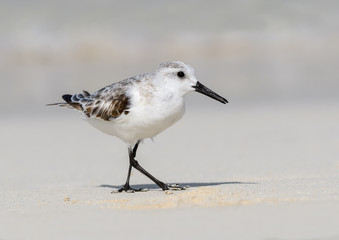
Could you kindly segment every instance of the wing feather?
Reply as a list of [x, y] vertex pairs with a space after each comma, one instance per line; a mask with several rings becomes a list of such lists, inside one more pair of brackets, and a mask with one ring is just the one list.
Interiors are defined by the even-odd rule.
[[140, 82], [142, 78], [147, 79], [153, 76], [152, 74], [147, 74], [134, 77], [115, 83], [103, 88], [92, 94], [84, 90], [79, 94], [69, 95], [71, 94], [66, 94], [62, 96], [66, 103], [60, 103], [54, 104], [64, 107], [69, 107], [85, 113], [87, 117], [92, 118], [99, 118], [108, 121], [112, 119], [117, 118], [124, 113], [125, 115], [129, 114], [130, 104], [130, 98], [126, 92], [127, 89], [136, 83]]
[[[84, 111], [87, 116], [92, 117], [100, 118], [108, 122], [112, 118], [117, 118], [125, 111], [129, 110], [130, 101], [129, 97], [122, 91], [116, 91], [117, 89], [114, 91], [104, 91], [98, 92], [92, 95], [90, 99], [85, 103], [83, 107]], [[127, 114], [129, 113], [124, 113]]]

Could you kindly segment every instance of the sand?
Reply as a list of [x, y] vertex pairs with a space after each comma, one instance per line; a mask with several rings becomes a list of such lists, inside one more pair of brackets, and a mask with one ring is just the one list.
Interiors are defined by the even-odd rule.
[[[131, 182], [133, 186], [149, 188], [149, 192], [110, 194], [125, 181], [128, 164], [126, 147], [122, 142], [109, 136], [105, 136], [82, 121], [75, 112], [54, 108], [44, 109], [34, 115], [12, 115], [1, 119], [0, 206], [0, 239], [174, 239], [211, 239], [339, 239], [339, 102], [329, 102], [239, 105], [217, 106], [210, 110], [201, 111], [195, 107], [188, 107], [185, 117], [180, 122], [151, 141], [147, 139], [141, 146], [137, 156], [138, 161], [148, 170], [163, 181], [191, 186], [188, 190], [162, 192], [145, 177], [134, 171]], [[212, 106], [212, 102], [208, 102], [206, 106]]]

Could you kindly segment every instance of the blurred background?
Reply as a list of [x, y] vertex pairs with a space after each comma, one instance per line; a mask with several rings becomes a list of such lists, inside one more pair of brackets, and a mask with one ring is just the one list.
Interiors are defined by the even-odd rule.
[[[92, 0], [0, 0], [0, 225], [4, 227], [0, 233], [0, 239], [95, 239], [111, 239], [112, 235], [137, 239], [148, 239], [154, 235], [161, 239], [171, 239], [184, 236], [188, 239], [226, 238], [231, 239], [338, 239], [338, 219], [339, 151], [339, 0], [173, 0], [169, 1], [149, 0], [142, 1]], [[186, 96], [186, 113], [183, 119], [151, 141], [147, 140], [139, 147], [137, 159], [143, 167], [164, 182], [192, 186], [189, 190], [171, 195], [162, 194], [151, 181], [136, 171], [132, 171], [131, 186], [151, 188], [148, 193], [114, 195], [109, 192], [125, 183], [128, 166], [127, 146], [119, 139], [103, 134], [90, 126], [74, 111], [44, 105], [61, 101], [61, 95], [66, 93], [93, 92], [109, 84], [142, 73], [153, 72], [160, 63], [168, 60], [180, 60], [194, 67], [198, 80], [227, 99], [229, 104], [224, 105], [200, 94], [191, 93]], [[113, 211], [120, 199], [127, 206], [137, 206], [140, 200], [159, 208], [158, 199], [167, 199], [172, 210]], [[204, 199], [216, 207], [206, 209], [200, 199]], [[86, 203], [99, 201], [96, 206]]]
[[[120, 1], [108, 0], [88, 1], [68, 0], [30, 1], [18, 0], [12, 1], [1, 0], [0, 5], [0, 59], [1, 103], [2, 113], [17, 111], [40, 111], [43, 104], [60, 100], [60, 94], [67, 92], [74, 93], [86, 89], [91, 92], [111, 83], [140, 73], [151, 72], [163, 61], [180, 60], [193, 66], [199, 80], [229, 98], [231, 103], [248, 103], [256, 101], [281, 101], [338, 99], [339, 81], [339, 2], [334, 0], [314, 1], [267, 1], [263, 0], [249, 1], [178, 1]], [[199, 97], [192, 96], [188, 98], [199, 101]]]
[[[191, 180], [196, 176], [197, 181], [208, 176], [230, 176], [234, 173], [258, 175], [281, 173], [282, 169], [284, 174], [303, 172], [332, 171], [338, 172], [339, 123], [339, 0], [295, 0], [291, 1], [281, 0], [225, 0], [149, 1], [81, 0], [0, 0], [0, 31], [1, 139], [4, 160], [2, 170], [9, 180], [25, 182], [23, 177], [29, 166], [31, 173], [27, 177], [46, 180], [51, 176], [69, 183], [78, 176], [81, 183], [86, 174], [79, 172], [79, 164], [88, 159], [82, 169], [99, 183], [112, 183], [112, 176], [116, 176], [118, 184], [124, 180], [127, 168], [126, 149], [120, 141], [102, 134], [86, 125], [75, 112], [43, 105], [60, 101], [63, 93], [93, 92], [105, 86], [128, 77], [155, 70], [159, 63], [170, 60], [180, 60], [194, 67], [198, 80], [228, 99], [230, 103], [225, 106], [197, 94], [188, 94], [187, 99], [187, 113], [183, 120], [171, 130], [161, 134], [155, 144], [146, 144], [140, 154], [151, 161], [162, 156], [162, 152], [168, 152], [163, 163], [152, 166], [171, 180], [171, 174], [165, 170], [173, 163], [169, 160], [181, 158], [179, 152], [186, 153], [188, 158], [197, 159], [194, 167], [189, 162], [179, 161], [174, 162], [191, 174], [183, 171], [176, 174]], [[59, 166], [61, 160], [67, 162], [68, 171], [52, 173], [52, 168]], [[105, 156], [115, 153], [125, 167], [115, 167], [117, 163]], [[80, 152], [68, 147], [75, 144], [85, 148], [91, 148], [92, 152]], [[205, 159], [212, 156], [222, 156], [221, 161], [212, 162], [207, 168]], [[102, 157], [100, 164], [92, 159], [98, 156]], [[196, 146], [205, 150], [196, 152]], [[181, 142], [175, 141], [179, 134]], [[194, 132], [199, 126], [200, 132]], [[159, 149], [157, 156], [154, 149]]]

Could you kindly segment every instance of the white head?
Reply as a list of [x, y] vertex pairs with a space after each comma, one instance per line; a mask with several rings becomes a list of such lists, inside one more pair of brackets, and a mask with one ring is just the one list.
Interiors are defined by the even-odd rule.
[[200, 83], [196, 78], [194, 73], [194, 69], [190, 66], [179, 61], [171, 61], [169, 62], [161, 63], [157, 69], [155, 75], [156, 73], [155, 80], [167, 89], [183, 96], [189, 92], [196, 91], [208, 96], [223, 103], [227, 103], [227, 100], [217, 94]]
[[190, 66], [178, 61], [171, 61], [169, 62], [161, 63], [156, 71], [156, 80], [160, 82], [165, 87], [169, 90], [176, 92], [181, 95], [184, 95], [189, 92], [195, 90], [191, 87], [196, 85], [197, 80], [194, 74], [194, 69]]

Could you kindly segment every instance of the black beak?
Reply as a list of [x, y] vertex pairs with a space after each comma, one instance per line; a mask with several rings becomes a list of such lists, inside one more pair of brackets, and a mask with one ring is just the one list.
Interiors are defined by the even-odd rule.
[[198, 83], [194, 86], [192, 87], [196, 90], [194, 91], [201, 93], [214, 99], [224, 104], [228, 103], [228, 101], [224, 98], [214, 92], [199, 82], [196, 82]]

